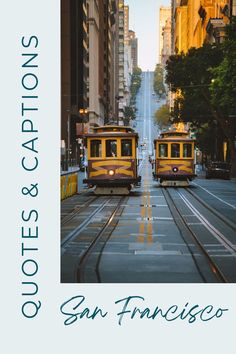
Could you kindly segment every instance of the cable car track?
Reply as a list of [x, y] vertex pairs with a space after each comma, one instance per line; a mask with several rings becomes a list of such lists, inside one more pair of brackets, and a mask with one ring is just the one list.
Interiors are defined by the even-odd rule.
[[75, 207], [72, 212], [66, 215], [61, 221], [61, 226], [63, 226], [72, 220], [73, 218], [84, 210], [97, 200], [100, 197], [96, 196], [92, 196], [91, 198], [82, 205], [78, 207]]
[[[210, 232], [215, 235], [221, 244], [231, 252], [231, 253], [236, 255], [236, 245], [235, 245], [218, 229], [196, 209], [192, 203], [180, 192], [179, 194], [181, 197], [185, 202], [191, 209], [199, 219]], [[213, 214], [217, 216], [218, 219], [220, 217], [210, 208], [199, 198], [198, 198], [188, 190], [186, 191], [193, 196], [196, 200]], [[222, 223], [232, 228], [232, 226], [227, 224], [227, 222], [221, 217], [220, 219]]]
[[188, 233], [188, 237], [190, 236], [206, 259], [210, 270], [217, 282], [228, 283], [228, 279], [226, 277], [221, 271], [215, 261], [214, 261], [200, 241], [196, 234], [189, 226], [187, 222], [180, 212], [168, 188], [162, 188], [162, 191], [165, 198], [172, 214], [174, 218], [176, 224], [189, 250], [195, 264], [204, 282], [208, 282], [207, 278], [201, 269], [201, 265], [199, 264], [198, 260], [193, 251], [189, 245], [186, 236], [186, 232]]
[[[118, 214], [121, 209], [121, 213], [126, 205], [125, 199], [126, 201], [127, 197], [123, 196], [124, 197], [112, 196], [105, 200], [104, 197], [95, 197], [100, 200], [100, 199], [104, 200], [100, 205], [75, 228], [65, 237], [61, 243], [61, 256], [66, 255], [66, 251], [69, 250], [69, 256], [70, 254], [70, 248], [74, 249], [75, 242], [83, 248], [81, 252], [76, 256], [77, 260], [74, 267], [74, 281], [79, 282], [84, 282], [84, 271], [90, 255], [91, 255], [95, 247], [102, 241], [101, 246], [99, 251], [96, 255], [96, 264], [93, 270], [95, 280], [92, 282], [101, 282], [100, 278], [99, 269], [99, 265], [101, 258], [103, 250], [106, 244], [110, 237], [112, 232], [116, 226], [118, 219], [113, 225], [114, 219]], [[106, 207], [113, 210], [109, 210], [109, 215], [102, 215], [103, 219], [98, 228], [96, 234], [91, 236], [88, 245], [83, 245], [86, 234], [87, 228], [95, 222], [97, 217]], [[107, 233], [108, 229], [109, 231], [108, 236]], [[104, 241], [104, 235], [106, 236]]]
[[[113, 198], [109, 198], [104, 201], [88, 216], [76, 227], [62, 240], [61, 245], [62, 251], [62, 255], [65, 251], [65, 248], [70, 241], [71, 241], [81, 233], [91, 222], [94, 218], [98, 214], [107, 206], [112, 199]], [[80, 213], [78, 212], [75, 214], [77, 215]], [[99, 197], [96, 197], [96, 199], [99, 199]]]
[[194, 191], [189, 188], [184, 189], [187, 191], [196, 199], [206, 208], [218, 218], [225, 224], [231, 228], [235, 231], [236, 231], [236, 224], [235, 224], [227, 218], [225, 217], [227, 216], [222, 216], [217, 210], [212, 207], [207, 203], [200, 198]]
[[77, 280], [79, 283], [86, 282], [85, 272], [85, 268], [89, 262], [89, 258], [93, 253], [98, 244], [101, 243], [101, 247], [96, 255], [96, 260], [94, 269], [94, 273], [93, 277], [95, 277], [95, 282], [101, 283], [101, 276], [99, 271], [99, 267], [102, 256], [102, 253], [106, 245], [109, 240], [112, 233], [117, 224], [118, 220], [117, 220], [116, 224], [112, 226], [112, 228], [103, 241], [104, 236], [109, 227], [111, 227], [111, 224], [121, 208], [123, 211], [123, 207], [124, 201], [128, 198], [123, 196], [118, 203], [112, 213], [108, 218], [102, 228], [98, 233], [89, 246], [85, 251], [80, 259], [78, 264], [77, 275]]

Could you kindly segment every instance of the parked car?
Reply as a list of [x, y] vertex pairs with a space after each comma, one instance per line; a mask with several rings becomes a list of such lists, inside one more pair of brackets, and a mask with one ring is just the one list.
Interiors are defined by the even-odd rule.
[[229, 163], [225, 162], [220, 162], [220, 161], [218, 162], [211, 162], [207, 165], [206, 170], [206, 179], [215, 178], [231, 179], [230, 178], [230, 172], [231, 166]]

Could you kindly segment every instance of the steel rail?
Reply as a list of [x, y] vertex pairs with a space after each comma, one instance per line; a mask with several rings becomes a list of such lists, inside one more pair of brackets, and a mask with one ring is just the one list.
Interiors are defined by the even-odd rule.
[[[227, 217], [223, 216], [217, 210], [210, 206], [207, 202], [203, 201], [201, 197], [200, 197], [193, 191], [189, 188], [186, 188], [186, 192], [187, 191], [206, 208], [212, 213], [220, 219], [225, 224], [229, 227], [236, 231], [236, 224], [235, 224], [228, 219]], [[195, 185], [197, 185], [196, 183]]]
[[[113, 199], [109, 198], [111, 199], [106, 200], [97, 208], [77, 227], [66, 236], [61, 243], [61, 248], [65, 247], [65, 245], [79, 235], [97, 214]], [[64, 253], [63, 251], [62, 254]]]
[[[103, 226], [91, 243], [82, 256], [79, 261], [77, 272], [77, 281], [80, 283], [85, 282], [85, 279], [84, 272], [86, 264], [93, 251], [98, 244], [101, 240], [108, 228], [111, 224], [125, 199], [128, 197], [124, 196], [120, 198], [120, 200], [116, 207]], [[101, 278], [99, 270], [100, 260], [101, 262], [102, 253], [111, 235], [114, 228], [114, 226], [112, 230], [103, 242], [103, 244], [101, 248], [97, 257], [95, 269], [96, 278], [98, 283], [101, 283]]]
[[186, 231], [187, 229], [188, 234], [195, 242], [206, 259], [210, 269], [215, 278], [220, 282], [224, 283], [228, 283], [227, 279], [220, 270], [217, 265], [212, 258], [207, 252], [203, 245], [202, 244], [199, 240], [197, 236], [189, 226], [188, 224], [180, 212], [173, 199], [168, 189], [163, 187], [162, 186], [163, 195], [164, 195], [171, 212], [173, 216], [175, 215], [174, 214], [178, 216], [178, 218], [174, 217], [174, 218], [176, 224], [183, 238], [197, 268], [204, 282], [208, 282], [207, 281], [206, 277], [201, 270], [197, 259], [189, 246], [185, 236], [184, 237], [183, 228], [183, 226]]
[[61, 222], [61, 226], [65, 225], [67, 223], [73, 219], [74, 217], [75, 216], [79, 214], [79, 213], [85, 209], [96, 200], [99, 198], [97, 196], [95, 197], [92, 196], [88, 201], [83, 204], [83, 205], [76, 208], [62, 219]]
[[[209, 220], [208, 220], [201, 214], [199, 210], [197, 210], [195, 206], [191, 203], [192, 202], [185, 197], [182, 192], [178, 192], [178, 193], [181, 198], [193, 213], [202, 223], [217, 240], [229, 251], [233, 254], [236, 255], [236, 246], [229, 241], [227, 237], [222, 234], [216, 227], [211, 224]], [[195, 196], [191, 194], [193, 197], [205, 207], [204, 203], [201, 203]], [[206, 208], [211, 212], [212, 212], [210, 208]], [[225, 225], [230, 226], [226, 223], [225, 221]], [[221, 217], [221, 221], [222, 223], [222, 219]], [[215, 216], [217, 216], [216, 213]]]

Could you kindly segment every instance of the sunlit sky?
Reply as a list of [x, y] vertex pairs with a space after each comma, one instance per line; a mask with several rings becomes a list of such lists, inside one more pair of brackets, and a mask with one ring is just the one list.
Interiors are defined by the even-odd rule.
[[138, 38], [138, 64], [140, 68], [144, 71], [150, 70], [153, 71], [157, 62], [158, 58], [158, 50], [159, 28], [159, 9], [161, 5], [166, 6], [170, 6], [171, 0], [125, 0], [125, 5], [129, 5], [129, 28], [135, 31]]

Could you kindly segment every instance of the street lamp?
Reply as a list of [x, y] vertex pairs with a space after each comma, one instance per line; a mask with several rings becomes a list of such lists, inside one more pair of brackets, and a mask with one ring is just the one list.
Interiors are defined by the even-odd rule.
[[[88, 111], [86, 108], [80, 108], [79, 111], [79, 113], [82, 117], [87, 115]], [[82, 120], [82, 134], [84, 134], [84, 124]]]
[[88, 112], [88, 110], [83, 108], [81, 108], [80, 110], [79, 108], [79, 113], [82, 115], [86, 115]]

